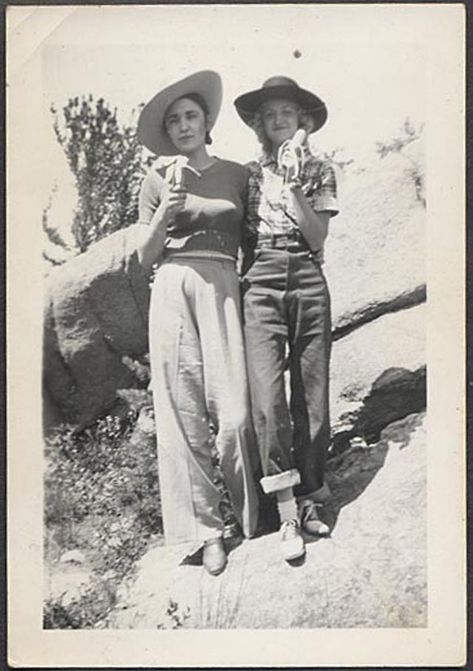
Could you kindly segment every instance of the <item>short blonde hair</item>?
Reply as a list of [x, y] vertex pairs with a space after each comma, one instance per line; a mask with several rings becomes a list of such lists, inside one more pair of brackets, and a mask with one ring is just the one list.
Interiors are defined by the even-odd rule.
[[[256, 135], [258, 140], [262, 146], [264, 152], [270, 153], [272, 148], [272, 144], [267, 135], [264, 129], [262, 114], [263, 103], [255, 113], [252, 120], [249, 124]], [[298, 128], [302, 128], [309, 134], [313, 132], [315, 124], [312, 115], [297, 105], [298, 121]]]

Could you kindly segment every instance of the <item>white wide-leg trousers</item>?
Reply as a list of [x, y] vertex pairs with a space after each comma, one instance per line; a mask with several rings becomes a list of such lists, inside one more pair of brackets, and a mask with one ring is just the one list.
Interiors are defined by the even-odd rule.
[[233, 260], [180, 257], [164, 261], [156, 273], [151, 295], [150, 318], [150, 352], [158, 447], [158, 462], [165, 542], [202, 541], [222, 534], [223, 524], [219, 510], [220, 494], [213, 480], [210, 445], [210, 425], [216, 430], [216, 444], [225, 481], [235, 513], [246, 536], [251, 536], [256, 528], [258, 502], [252, 472], [252, 460], [256, 453], [250, 416], [248, 386], [241, 320], [239, 282]]

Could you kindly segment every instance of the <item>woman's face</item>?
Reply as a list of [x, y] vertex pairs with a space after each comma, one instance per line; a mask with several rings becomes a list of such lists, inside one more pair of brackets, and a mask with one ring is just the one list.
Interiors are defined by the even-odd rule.
[[206, 134], [207, 130], [207, 124], [204, 112], [200, 106], [195, 102], [187, 98], [181, 98], [172, 104], [166, 114], [164, 125], [171, 141], [175, 146], [178, 151], [184, 155], [190, 155], [205, 145]]
[[261, 115], [264, 131], [273, 146], [277, 148], [285, 141], [292, 138], [299, 126], [299, 108], [296, 103], [288, 99], [270, 99], [263, 104], [261, 110]]

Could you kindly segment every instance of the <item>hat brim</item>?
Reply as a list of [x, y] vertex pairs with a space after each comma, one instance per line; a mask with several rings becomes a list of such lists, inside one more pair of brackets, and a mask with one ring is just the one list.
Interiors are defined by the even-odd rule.
[[222, 82], [220, 76], [214, 71], [207, 70], [195, 73], [159, 91], [145, 106], [141, 112], [138, 122], [137, 134], [140, 142], [156, 155], [175, 155], [179, 152], [170, 139], [164, 127], [164, 117], [170, 105], [176, 100], [190, 93], [199, 93], [207, 103], [209, 112], [208, 117], [208, 130], [212, 129], [220, 111], [222, 100]]
[[264, 102], [270, 99], [279, 98], [283, 98], [295, 101], [302, 109], [312, 117], [314, 124], [313, 132], [320, 129], [325, 123], [328, 115], [325, 103], [316, 95], [302, 88], [289, 85], [279, 85], [258, 89], [239, 96], [234, 102], [238, 114], [245, 124], [251, 126], [253, 122], [255, 114]]

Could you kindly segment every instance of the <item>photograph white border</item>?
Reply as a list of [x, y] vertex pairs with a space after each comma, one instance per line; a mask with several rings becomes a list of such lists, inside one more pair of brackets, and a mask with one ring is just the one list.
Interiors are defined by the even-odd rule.
[[[427, 124], [428, 280], [427, 324], [428, 380], [428, 627], [420, 629], [331, 629], [293, 630], [63, 631], [42, 629], [42, 510], [41, 349], [43, 266], [41, 255], [42, 240], [40, 226], [31, 231], [29, 222], [41, 212], [44, 196], [41, 190], [41, 139], [35, 131], [35, 119], [42, 110], [41, 44], [57, 26], [79, 8], [61, 6], [7, 7], [7, 286], [8, 462], [7, 467], [8, 563], [8, 662], [13, 666], [182, 667], [263, 666], [459, 666], [465, 662], [466, 601], [465, 488], [465, 225], [465, 6], [458, 4], [395, 5], [391, 4], [317, 5], [318, 22], [340, 18], [339, 40], [352, 39], [350, 15], [366, 26], [357, 39], [373, 39], [373, 29], [395, 43], [416, 42], [424, 44], [428, 58]], [[81, 7], [80, 10], [115, 12], [118, 6]], [[244, 11], [259, 12], [261, 8], [247, 5]], [[275, 5], [272, 10], [283, 13], [287, 6]]]

